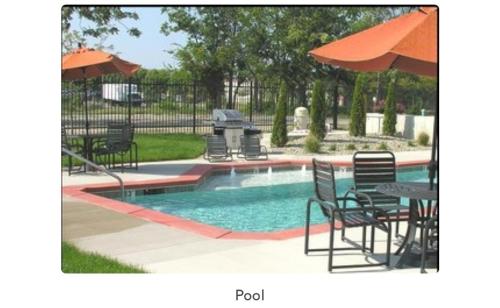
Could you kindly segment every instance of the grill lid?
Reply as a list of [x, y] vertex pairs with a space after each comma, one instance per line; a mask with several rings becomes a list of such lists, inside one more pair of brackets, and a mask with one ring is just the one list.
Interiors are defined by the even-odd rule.
[[240, 112], [236, 110], [228, 109], [214, 109], [213, 112], [213, 118], [215, 122], [221, 121], [222, 122], [230, 121], [233, 122], [241, 122], [242, 118]]

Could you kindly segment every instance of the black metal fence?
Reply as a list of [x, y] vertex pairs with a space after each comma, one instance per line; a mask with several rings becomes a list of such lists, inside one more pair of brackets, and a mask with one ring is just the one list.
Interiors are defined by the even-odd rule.
[[[94, 132], [105, 129], [110, 121], [127, 121], [134, 124], [138, 132], [145, 133], [189, 133], [204, 134], [212, 132], [212, 110], [215, 108], [239, 110], [245, 121], [250, 121], [263, 131], [270, 131], [277, 102], [279, 86], [253, 82], [226, 84], [219, 91], [209, 90], [199, 82], [162, 82], [146, 79], [140, 80], [124, 78], [120, 76], [106, 76], [86, 80], [87, 96], [84, 90], [84, 81], [62, 82], [62, 122], [70, 134], [80, 134], [84, 132], [86, 120], [85, 101], [87, 101], [89, 129]], [[287, 125], [293, 125], [293, 112], [296, 107], [309, 104], [311, 97], [311, 87], [304, 89], [289, 89], [287, 101]], [[332, 100], [327, 93], [327, 101]]]

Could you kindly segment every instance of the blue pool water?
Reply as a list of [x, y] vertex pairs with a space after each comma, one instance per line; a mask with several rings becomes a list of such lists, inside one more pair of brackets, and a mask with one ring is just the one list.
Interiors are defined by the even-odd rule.
[[[308, 198], [314, 195], [311, 170], [278, 171], [268, 170], [261, 171], [257, 170], [253, 173], [236, 173], [210, 176], [207, 180], [192, 191], [174, 192], [168, 192], [156, 194], [143, 194], [137, 193], [129, 196], [127, 202], [139, 205], [143, 207], [211, 225], [235, 231], [260, 232], [276, 231], [300, 227], [304, 227], [306, 205]], [[427, 178], [427, 171], [422, 167], [399, 170], [397, 176], [398, 181], [414, 181], [425, 182]], [[338, 195], [342, 195], [353, 185], [352, 174], [344, 171], [339, 173], [336, 180]], [[316, 224], [326, 222], [319, 209], [315, 206], [311, 216], [312, 222]]]

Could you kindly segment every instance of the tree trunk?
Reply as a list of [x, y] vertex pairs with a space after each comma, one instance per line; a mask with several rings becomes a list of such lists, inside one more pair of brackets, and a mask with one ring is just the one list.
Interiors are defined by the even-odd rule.
[[[229, 72], [229, 87], [228, 100], [227, 109], [233, 109], [233, 96], [232, 98], [233, 90], [233, 72], [231, 69]], [[224, 95], [225, 93], [225, 88], [224, 90]]]
[[307, 102], [306, 91], [307, 89], [305, 84], [301, 83], [298, 86], [298, 97], [300, 106], [305, 107], [307, 107]]
[[335, 83], [333, 91], [333, 115], [333, 129], [338, 129], [338, 96], [339, 80], [340, 74], [339, 71], [336, 75], [335, 79]]
[[254, 94], [255, 110], [260, 112], [261, 110], [260, 104], [259, 101], [259, 84], [257, 80], [255, 80], [254, 85]]
[[237, 85], [237, 86], [234, 92], [232, 101], [234, 106], [238, 105], [237, 104], [237, 95], [240, 87], [243, 81], [238, 80]]

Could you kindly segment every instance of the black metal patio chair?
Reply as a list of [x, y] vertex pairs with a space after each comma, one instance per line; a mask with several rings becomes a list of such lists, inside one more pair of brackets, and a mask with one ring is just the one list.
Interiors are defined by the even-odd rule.
[[228, 148], [225, 137], [222, 135], [210, 135], [206, 137], [206, 150], [204, 154], [204, 159], [211, 161], [218, 160], [218, 161], [222, 160], [226, 160], [229, 158], [232, 162], [232, 150], [229, 146]]
[[[409, 213], [408, 207], [401, 204], [401, 199], [398, 197], [388, 196], [378, 192], [375, 189], [376, 186], [384, 183], [396, 182], [396, 163], [394, 154], [389, 151], [359, 151], [354, 153], [353, 158], [353, 171], [354, 187], [345, 194], [347, 195], [352, 192], [361, 192], [369, 196], [374, 205], [384, 210], [389, 216], [388, 223], [395, 222], [396, 224], [395, 232], [396, 236], [401, 236], [399, 233], [400, 221], [407, 221]], [[368, 200], [361, 198], [359, 199], [363, 204], [367, 204]], [[343, 231], [342, 237], [345, 241], [345, 235]], [[373, 247], [373, 241], [370, 246]]]
[[[61, 144], [62, 148], [65, 148], [80, 155], [83, 155], [83, 145], [77, 142], [75, 138], [70, 138], [67, 134], [66, 129], [63, 125], [61, 128]], [[70, 175], [75, 172], [73, 170], [73, 163], [72, 156], [62, 152], [62, 157], [67, 156], [68, 158], [68, 175]], [[77, 170], [81, 169], [82, 165], [80, 165]]]
[[238, 150], [237, 157], [242, 158], [246, 160], [267, 160], [268, 158], [267, 148], [260, 144], [260, 140], [259, 136], [255, 135], [241, 135], [240, 138], [240, 146]]
[[[386, 212], [374, 206], [371, 202], [370, 196], [360, 192], [352, 192], [353, 197], [337, 197], [336, 192], [334, 170], [334, 166], [328, 162], [324, 162], [313, 159], [313, 175], [315, 191], [315, 196], [310, 198], [307, 204], [305, 234], [305, 253], [320, 251], [328, 251], [329, 255], [328, 260], [328, 271], [332, 271], [333, 269], [359, 267], [368, 267], [384, 265], [390, 267], [391, 229], [390, 224], [375, 218], [381, 216], [389, 218]], [[387, 245], [385, 262], [364, 264], [337, 265], [333, 266], [333, 252], [339, 250], [360, 250], [364, 253], [367, 251], [366, 246], [366, 228], [372, 226], [387, 233]], [[329, 247], [325, 248], [313, 249], [309, 248], [309, 232], [310, 226], [311, 206], [315, 203], [319, 205], [324, 216], [328, 219], [330, 227], [329, 242]], [[363, 227], [362, 236], [362, 243], [361, 248], [357, 247], [335, 248], [334, 243], [335, 221], [340, 221], [342, 231], [348, 228]], [[359, 201], [359, 197], [368, 200], [369, 206]], [[347, 208], [346, 203], [349, 201], [354, 204], [354, 207]], [[344, 204], [340, 207], [339, 200]]]
[[[100, 163], [108, 166], [108, 168], [112, 169], [116, 167], [115, 155], [119, 155], [121, 164], [121, 172], [124, 172], [124, 168], [125, 154], [129, 153], [129, 168], [133, 168], [138, 169], [138, 148], [137, 143], [134, 142], [134, 127], [126, 123], [109, 123], [108, 126], [105, 140], [101, 140], [96, 142], [93, 150], [96, 157], [96, 161]], [[135, 153], [135, 160], [133, 160], [133, 153]], [[133, 165], [135, 161], [135, 168]]]
[[439, 234], [438, 215], [435, 215], [426, 221], [423, 234], [423, 239], [421, 245], [421, 273], [426, 273], [427, 258], [432, 255], [436, 257], [436, 269], [439, 270], [439, 265], [438, 263], [439, 259], [438, 255], [439, 251]]

